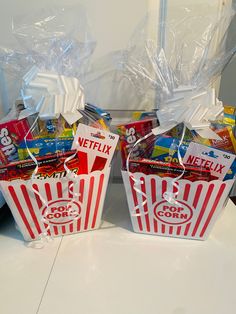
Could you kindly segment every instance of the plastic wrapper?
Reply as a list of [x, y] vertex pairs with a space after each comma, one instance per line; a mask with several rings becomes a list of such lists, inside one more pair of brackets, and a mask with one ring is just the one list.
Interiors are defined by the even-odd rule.
[[20, 17], [14, 20], [13, 30], [22, 48], [21, 59], [17, 58], [19, 52], [13, 51], [10, 55], [7, 51], [0, 57], [0, 64], [6, 73], [14, 73], [17, 77], [17, 83], [13, 89], [9, 86], [9, 100], [12, 99], [11, 110], [0, 122], [0, 187], [6, 201], [25, 240], [28, 241], [37, 240], [32, 246], [39, 247], [43, 246], [45, 241], [56, 236], [69, 234], [96, 229], [100, 227], [102, 211], [110, 172], [111, 161], [117, 145], [118, 136], [109, 131], [109, 127], [111, 118], [109, 114], [97, 106], [85, 103], [85, 95], [80, 80], [94, 46], [94, 42], [88, 32], [84, 12], [60, 8], [56, 10], [44, 10], [40, 14]]
[[90, 58], [96, 46], [96, 43], [92, 36], [85, 10], [81, 6], [71, 7], [49, 7], [33, 12], [27, 15], [21, 15], [14, 17], [12, 25], [12, 30], [16, 39], [16, 43], [13, 48], [9, 47], [0, 47], [1, 83], [1, 103], [4, 109], [4, 115], [9, 110], [20, 96], [19, 92], [21, 88], [22, 77], [35, 65], [42, 70], [51, 71], [68, 76], [77, 77], [81, 78], [87, 70]]
[[[225, 42], [227, 34], [227, 29], [234, 14], [231, 10], [226, 8], [218, 20], [212, 15], [209, 5], [209, 12], [204, 16], [197, 16], [195, 11], [185, 8], [185, 18], [181, 20], [171, 20], [161, 28], [165, 30], [164, 36], [166, 40], [159, 43], [147, 37], [147, 20], [141, 24], [131, 40], [126, 59], [125, 74], [136, 88], [141, 97], [148, 97], [151, 89], [155, 94], [152, 112], [146, 113], [146, 117], [155, 111], [159, 126], [153, 129], [147, 128], [143, 130], [142, 135], [128, 146], [128, 156], [123, 154], [123, 176], [132, 223], [135, 232], [174, 237], [203, 240], [207, 238], [215, 222], [225, 205], [235, 179], [235, 135], [232, 125], [226, 124], [223, 115], [224, 109], [222, 103], [217, 99], [213, 85], [223, 68], [231, 59], [235, 52], [235, 43], [226, 49]], [[138, 116], [139, 121], [131, 121], [134, 125], [140, 123], [145, 126], [146, 120], [142, 120], [143, 114]], [[121, 136], [121, 143], [125, 142]]]

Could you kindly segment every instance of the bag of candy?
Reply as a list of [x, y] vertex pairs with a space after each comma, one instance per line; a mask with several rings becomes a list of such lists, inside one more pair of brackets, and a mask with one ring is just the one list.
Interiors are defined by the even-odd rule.
[[1, 67], [9, 80], [13, 74], [17, 79], [17, 84], [13, 87], [6, 84], [10, 93], [9, 98], [13, 102], [7, 104], [11, 110], [0, 122], [0, 187], [6, 201], [23, 236], [26, 241], [38, 240], [42, 241], [50, 237], [75, 233], [99, 228], [110, 171], [111, 161], [117, 145], [118, 136], [108, 131], [111, 117], [108, 113], [94, 105], [85, 103], [85, 95], [79, 79], [93, 50], [95, 44], [89, 35], [86, 20], [83, 12], [72, 9], [59, 8], [45, 11], [29, 17], [20, 17], [14, 20], [14, 32], [22, 46], [20, 52], [22, 63], [18, 59], [19, 52], [6, 50], [0, 57]]
[[[216, 21], [210, 10], [206, 16], [197, 16], [195, 11], [185, 7], [185, 20], [172, 20], [161, 26], [165, 31], [163, 35], [165, 39], [158, 43], [147, 36], [145, 22], [138, 30], [131, 41], [126, 62], [126, 74], [137, 88], [140, 95], [144, 97], [152, 93], [146, 92], [151, 89], [156, 95], [153, 100], [153, 111], [135, 115], [138, 120], [117, 127], [120, 138], [123, 165], [122, 172], [134, 232], [181, 238], [203, 240], [207, 238], [216, 220], [223, 210], [234, 182], [236, 173], [235, 147], [235, 136], [231, 125], [227, 124], [223, 116], [224, 109], [222, 103], [217, 99], [213, 85], [216, 79], [235, 52], [235, 46], [226, 48], [225, 43], [227, 29], [235, 13], [226, 8], [220, 19]], [[195, 28], [197, 32], [193, 35]]]

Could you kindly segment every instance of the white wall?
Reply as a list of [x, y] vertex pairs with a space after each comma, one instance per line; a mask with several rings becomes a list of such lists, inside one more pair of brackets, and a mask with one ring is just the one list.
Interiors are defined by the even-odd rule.
[[[225, 69], [222, 76], [220, 90], [220, 98], [224, 103], [236, 106], [236, 83], [235, 85], [236, 79], [236, 55], [231, 62]], [[236, 17], [235, 17], [231, 25], [228, 36], [227, 41], [227, 45], [232, 48], [232, 44], [236, 45]], [[236, 0], [232, 0], [235, 7], [236, 9]]]
[[[15, 40], [11, 33], [11, 28], [12, 16], [28, 13], [43, 7], [52, 6], [54, 4], [57, 6], [82, 4], [85, 8], [90, 22], [92, 33], [97, 43], [92, 59], [96, 59], [112, 51], [126, 48], [129, 39], [136, 26], [148, 11], [149, 2], [157, 6], [158, 0], [76, 0], [56, 0], [52, 1], [48, 0], [33, 1], [27, 0], [0, 0], [0, 4], [2, 2], [0, 13], [0, 46], [11, 46]], [[0, 116], [2, 115], [1, 110], [2, 107], [0, 103]], [[100, 105], [106, 107], [104, 102]], [[8, 103], [8, 101], [3, 101], [4, 103]], [[123, 104], [127, 107], [127, 103]], [[8, 105], [3, 106], [8, 108]]]
[[92, 29], [94, 36], [98, 43], [95, 53], [95, 57], [98, 57], [110, 51], [125, 48], [126, 44], [132, 33], [135, 27], [147, 11], [148, 3], [149, 0], [82, 0], [78, 1], [74, 0], [56, 0], [58, 1], [42, 0], [38, 1], [32, 0], [0, 0], [1, 7], [0, 16], [0, 44], [1, 46], [12, 41], [11, 28], [11, 20], [12, 16], [25, 13], [35, 9], [55, 4], [58, 5], [67, 5], [81, 3], [87, 10]]
[[[85, 6], [89, 17], [92, 31], [97, 42], [97, 47], [94, 54], [94, 59], [106, 54], [111, 51], [125, 48], [130, 37], [136, 26], [148, 11], [148, 9], [156, 10], [158, 19], [159, 14], [158, 10], [159, 6], [159, 0], [81, 0], [78, 2]], [[27, 0], [0, 0], [1, 5], [0, 18], [0, 45], [3, 46], [12, 42], [11, 27], [11, 20], [12, 16], [32, 11], [32, 10], [54, 4], [59, 5], [71, 5], [79, 3], [75, 0], [56, 0], [52, 1], [48, 0], [33, 1]], [[216, 17], [220, 14], [222, 8], [222, 4], [228, 4], [232, 0], [167, 0], [163, 3], [167, 4], [167, 20], [178, 17], [180, 19], [185, 18], [179, 12], [173, 9], [173, 5], [177, 4], [182, 7], [188, 7], [203, 15], [208, 9], [209, 3]], [[228, 69], [222, 85], [221, 94], [226, 101], [233, 103], [234, 89], [231, 80], [231, 86], [228, 81], [228, 77], [233, 78], [232, 69]], [[131, 97], [127, 97], [127, 101], [123, 99], [118, 109], [138, 108], [138, 99], [132, 102]], [[112, 97], [104, 106], [108, 108], [114, 108]], [[157, 27], [152, 27], [152, 36], [157, 31]], [[232, 97], [228, 96], [232, 93]], [[194, 29], [193, 36], [195, 31]]]

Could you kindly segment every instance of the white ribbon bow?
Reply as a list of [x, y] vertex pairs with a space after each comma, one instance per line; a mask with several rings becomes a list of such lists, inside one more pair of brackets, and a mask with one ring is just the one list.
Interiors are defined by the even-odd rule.
[[70, 125], [79, 120], [82, 116], [78, 110], [83, 109], [85, 105], [84, 92], [79, 80], [73, 77], [67, 77], [49, 72], [39, 72], [38, 67], [33, 67], [23, 78], [23, 84], [21, 93], [24, 103], [26, 109], [22, 110], [20, 114], [19, 119], [27, 117], [33, 114], [37, 113], [41, 119], [57, 119], [61, 114]]
[[161, 108], [157, 111], [157, 115], [160, 125], [160, 126], [152, 130], [154, 135], [158, 135], [166, 132], [170, 130], [174, 127], [183, 122], [188, 129], [196, 131], [201, 137], [205, 138], [218, 140], [222, 140], [210, 127], [210, 121], [215, 121], [222, 114], [224, 109], [222, 104], [223, 103], [216, 99], [214, 89], [203, 91], [197, 91], [190, 87], [188, 88], [179, 88], [176, 90], [174, 92], [175, 97], [169, 101]]

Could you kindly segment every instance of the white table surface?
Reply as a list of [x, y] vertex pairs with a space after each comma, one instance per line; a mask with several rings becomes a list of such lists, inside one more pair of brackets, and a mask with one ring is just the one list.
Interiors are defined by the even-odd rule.
[[104, 212], [105, 221], [101, 230], [54, 239], [42, 249], [36, 249], [25, 247], [21, 237], [15, 229], [13, 221], [6, 222], [4, 226], [0, 225], [0, 314], [55, 314], [154, 314], [236, 314], [236, 306], [235, 288], [236, 282], [236, 209], [231, 200], [215, 226], [209, 239], [204, 242], [141, 235], [132, 233], [123, 186], [119, 184], [113, 184], [109, 189]]

